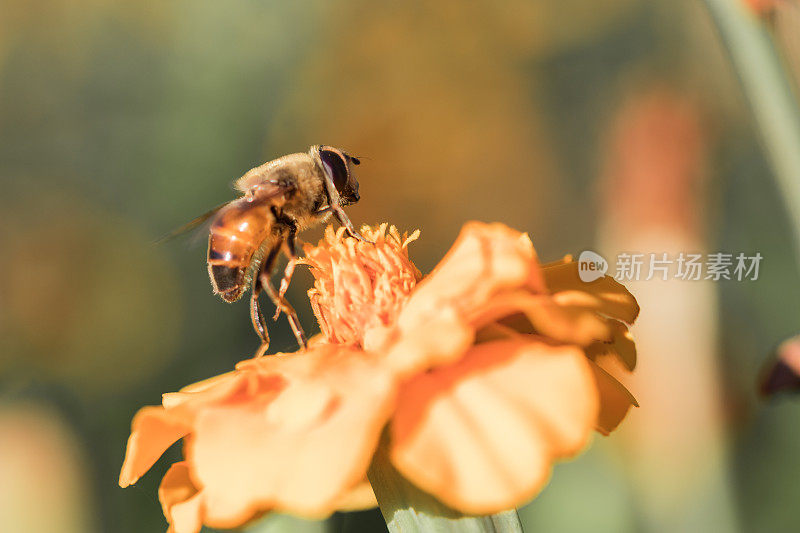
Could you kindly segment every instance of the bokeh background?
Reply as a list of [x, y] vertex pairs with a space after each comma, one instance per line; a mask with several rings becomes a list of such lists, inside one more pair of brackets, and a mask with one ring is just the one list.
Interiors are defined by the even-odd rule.
[[[756, 394], [756, 378], [778, 341], [798, 332], [800, 289], [790, 226], [738, 79], [702, 3], [696, 0], [409, 0], [401, 3], [353, 0], [113, 2], [106, 0], [0, 0], [0, 530], [13, 533], [151, 532], [166, 529], [156, 494], [158, 479], [180, 453], [175, 446], [136, 487], [122, 490], [116, 484], [132, 415], [142, 405], [159, 403], [161, 393], [227, 370], [257, 347], [245, 303], [227, 305], [213, 295], [206, 275], [204, 238], [153, 245], [156, 238], [235, 194], [228, 184], [252, 166], [318, 142], [340, 146], [364, 159], [360, 171], [362, 202], [348, 210], [355, 223], [392, 222], [402, 229], [423, 231], [411, 254], [424, 273], [437, 264], [466, 220], [501, 221], [530, 234], [543, 261], [591, 248], [612, 259], [621, 251], [660, 252], [700, 251], [759, 252], [764, 257], [758, 282], [641, 281], [630, 286], [644, 308], [637, 327], [641, 367], [630, 385], [642, 405], [611, 438], [598, 438], [579, 459], [556, 467], [551, 484], [520, 513], [527, 530], [561, 532], [798, 531], [800, 523], [800, 400], [764, 402]], [[793, 78], [800, 72], [800, 9], [794, 2], [756, 2]], [[321, 523], [274, 516], [250, 528], [252, 532], [380, 531], [383, 523], [376, 511], [336, 515]], [[304, 295], [310, 276], [300, 273], [290, 292], [308, 332], [316, 328]], [[283, 319], [271, 328], [275, 350], [296, 348]], [[319, 230], [302, 236], [314, 242]]]

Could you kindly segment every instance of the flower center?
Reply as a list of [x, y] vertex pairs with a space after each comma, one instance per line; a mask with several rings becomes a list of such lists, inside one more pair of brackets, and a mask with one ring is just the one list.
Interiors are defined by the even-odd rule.
[[327, 227], [323, 238], [317, 246], [306, 245], [303, 263], [308, 264], [315, 279], [313, 288], [307, 292], [322, 332], [329, 343], [363, 345], [365, 335], [371, 330], [391, 325], [416, 284], [421, 278], [421, 274], [408, 257], [407, 246], [419, 236], [418, 230], [410, 235], [400, 235], [397, 229], [384, 223], [377, 227], [362, 226], [361, 234], [374, 244], [363, 242], [346, 235], [344, 227], [335, 232], [331, 226]]

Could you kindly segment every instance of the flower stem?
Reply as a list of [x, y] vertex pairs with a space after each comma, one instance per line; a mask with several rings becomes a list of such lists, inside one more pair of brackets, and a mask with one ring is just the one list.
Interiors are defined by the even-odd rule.
[[442, 533], [518, 533], [523, 531], [517, 511], [513, 509], [488, 516], [474, 516], [464, 515], [444, 505], [432, 496], [420, 490], [403, 477], [394, 467], [389, 459], [387, 438], [385, 436], [378, 447], [369, 470], [368, 475], [385, 521], [390, 532], [395, 533], [431, 532]]
[[800, 261], [800, 148], [800, 115], [793, 91], [771, 37], [763, 23], [745, 4], [745, 0], [704, 0], [709, 13], [728, 52], [752, 111], [762, 138], [767, 158], [791, 220], [796, 243], [795, 252]]

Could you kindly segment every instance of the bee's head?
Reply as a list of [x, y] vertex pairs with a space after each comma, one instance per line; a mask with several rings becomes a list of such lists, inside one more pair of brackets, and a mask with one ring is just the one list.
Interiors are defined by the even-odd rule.
[[360, 199], [359, 192], [359, 185], [354, 173], [352, 167], [360, 164], [359, 159], [351, 156], [339, 149], [330, 146], [322, 145], [317, 147], [320, 161], [324, 170], [331, 179], [341, 199], [341, 204], [346, 205], [355, 203]]

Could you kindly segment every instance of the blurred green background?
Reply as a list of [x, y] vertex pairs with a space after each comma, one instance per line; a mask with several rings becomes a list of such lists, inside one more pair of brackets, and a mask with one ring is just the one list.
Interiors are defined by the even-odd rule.
[[[760, 278], [752, 282], [641, 282], [631, 287], [642, 303], [640, 371], [630, 386], [642, 403], [616, 435], [600, 439], [578, 460], [557, 466], [548, 489], [520, 512], [527, 531], [798, 531], [800, 525], [800, 402], [765, 403], [756, 398], [756, 376], [776, 343], [798, 331], [800, 290], [789, 225], [738, 81], [701, 2], [685, 0], [508, 0], [369, 2], [362, 0], [112, 2], [103, 0], [0, 0], [0, 434], [0, 532], [148, 532], [166, 529], [155, 490], [163, 472], [181, 453], [175, 446], [137, 486], [122, 491], [116, 484], [132, 416], [140, 406], [160, 402], [160, 394], [229, 369], [257, 348], [245, 302], [229, 306], [212, 294], [206, 271], [204, 238], [153, 245], [155, 238], [234, 195], [229, 182], [263, 161], [319, 143], [340, 146], [364, 159], [359, 169], [362, 202], [348, 210], [355, 224], [388, 221], [405, 230], [423, 230], [410, 252], [423, 273], [437, 263], [468, 219], [501, 221], [530, 234], [543, 261], [592, 248], [612, 257], [621, 250], [758, 252], [764, 256]], [[334, 516], [317, 524], [276, 516], [252, 527], [252, 531], [381, 531], [376, 511]], [[797, 4], [783, 1], [765, 18], [792, 76], [797, 74], [800, 27]], [[304, 294], [310, 277], [303, 271], [289, 290], [308, 332], [317, 329]], [[296, 349], [284, 319], [272, 326], [273, 350]], [[301, 235], [307, 242], [319, 238], [319, 230]]]

